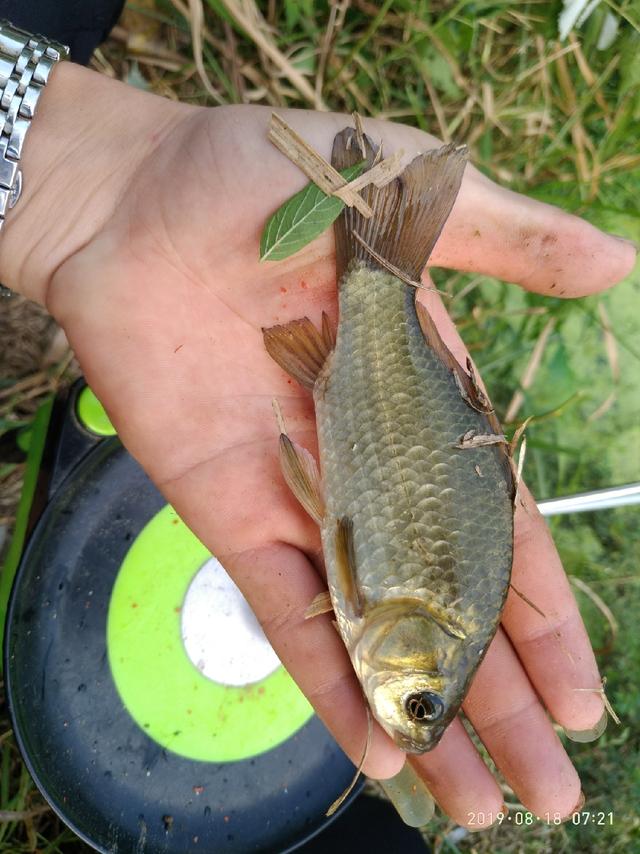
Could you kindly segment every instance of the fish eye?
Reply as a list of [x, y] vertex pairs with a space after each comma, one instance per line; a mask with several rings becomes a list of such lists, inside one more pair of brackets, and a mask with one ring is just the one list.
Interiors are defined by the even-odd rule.
[[444, 710], [444, 705], [441, 699], [435, 694], [429, 691], [423, 691], [409, 695], [405, 700], [405, 709], [410, 719], [417, 723], [430, 723], [440, 718]]

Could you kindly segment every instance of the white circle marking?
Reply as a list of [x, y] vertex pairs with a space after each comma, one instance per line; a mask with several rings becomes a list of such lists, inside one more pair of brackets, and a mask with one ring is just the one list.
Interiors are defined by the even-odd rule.
[[235, 686], [242, 686], [260, 681], [276, 670], [280, 663], [249, 605], [239, 589], [216, 558], [212, 557], [197, 572], [190, 584], [183, 605], [181, 615], [181, 634], [186, 653], [193, 664], [208, 678], [217, 683]]

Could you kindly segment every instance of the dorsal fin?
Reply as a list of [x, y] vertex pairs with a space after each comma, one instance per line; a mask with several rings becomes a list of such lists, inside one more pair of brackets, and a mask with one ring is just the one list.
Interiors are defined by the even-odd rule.
[[478, 385], [470, 360], [467, 361], [471, 372], [466, 372], [444, 342], [434, 322], [425, 306], [416, 300], [415, 307], [419, 323], [426, 343], [440, 360], [452, 373], [461, 395], [467, 404], [485, 418], [487, 423], [487, 434], [495, 434], [497, 438], [494, 446], [502, 457], [504, 475], [510, 495], [515, 498], [515, 481], [509, 445], [503, 441], [502, 430], [499, 420], [488, 399]]

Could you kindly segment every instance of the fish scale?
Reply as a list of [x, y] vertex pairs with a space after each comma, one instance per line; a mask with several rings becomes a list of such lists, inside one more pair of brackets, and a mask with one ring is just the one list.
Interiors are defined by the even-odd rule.
[[[402, 281], [387, 272], [361, 267], [347, 274], [340, 288], [340, 317], [336, 345], [314, 392], [326, 510], [322, 531], [329, 582], [340, 625], [354, 643], [360, 623], [352, 618], [337, 578], [335, 562], [335, 520], [349, 516], [353, 521], [357, 585], [368, 607], [403, 596], [435, 599], [442, 607], [450, 606], [473, 633], [475, 645], [482, 647], [492, 637], [508, 584], [511, 564], [512, 505], [500, 452], [495, 445], [461, 450], [453, 447], [468, 430], [487, 433], [486, 417], [465, 402], [451, 373], [425, 341], [413, 304], [413, 294]], [[423, 559], [412, 559], [417, 543]]]

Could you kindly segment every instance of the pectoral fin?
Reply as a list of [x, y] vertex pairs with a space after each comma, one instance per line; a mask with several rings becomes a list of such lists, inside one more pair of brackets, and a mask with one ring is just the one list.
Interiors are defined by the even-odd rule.
[[462, 640], [467, 639], [467, 633], [458, 620], [443, 607], [433, 602], [427, 602], [421, 604], [421, 609], [425, 611], [434, 622], [447, 634], [452, 637]]
[[323, 313], [321, 333], [307, 317], [284, 324], [262, 329], [265, 349], [278, 365], [303, 386], [312, 389], [321, 370], [334, 345], [334, 337], [327, 315]]
[[363, 613], [363, 603], [361, 594], [357, 584], [355, 549], [353, 534], [353, 520], [349, 517], [343, 517], [337, 520], [336, 537], [336, 561], [338, 582], [345, 598], [349, 604], [354, 615], [360, 617]]

